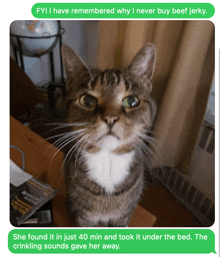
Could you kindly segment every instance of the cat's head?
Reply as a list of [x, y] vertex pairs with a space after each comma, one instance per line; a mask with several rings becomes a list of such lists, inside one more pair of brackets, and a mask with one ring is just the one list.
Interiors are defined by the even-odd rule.
[[81, 140], [82, 149], [92, 152], [96, 152], [102, 149], [111, 150], [118, 154], [127, 152], [133, 149], [144, 139], [147, 132], [151, 127], [153, 122], [156, 110], [155, 104], [150, 95], [152, 88], [151, 81], [155, 65], [155, 45], [150, 43], [143, 47], [137, 54], [131, 63], [127, 68], [116, 71], [112, 69], [101, 71], [97, 70], [91, 71], [88, 69], [81, 59], [71, 48], [66, 45], [62, 45], [62, 56], [67, 78], [67, 94], [66, 105], [68, 109], [68, 122], [73, 125], [74, 136], [79, 131], [78, 139]]

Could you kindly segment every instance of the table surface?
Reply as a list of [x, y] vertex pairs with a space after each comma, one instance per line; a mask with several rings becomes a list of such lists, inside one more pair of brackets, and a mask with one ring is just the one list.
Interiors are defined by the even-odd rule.
[[[55, 147], [25, 126], [12, 117], [10, 117], [10, 145], [13, 145], [19, 148], [24, 152], [25, 156], [25, 171], [31, 174], [42, 181], [58, 189], [58, 193], [52, 200], [53, 223], [55, 227], [74, 227], [74, 222], [68, 218], [65, 209], [65, 196], [66, 196], [64, 179], [61, 170], [63, 159], [63, 152], [59, 151]], [[131, 221], [128, 227], [152, 227], [156, 220], [156, 217], [141, 207], [139, 205], [135, 210]], [[10, 147], [10, 156], [11, 160], [15, 162], [20, 168], [22, 164], [22, 157], [18, 150]]]

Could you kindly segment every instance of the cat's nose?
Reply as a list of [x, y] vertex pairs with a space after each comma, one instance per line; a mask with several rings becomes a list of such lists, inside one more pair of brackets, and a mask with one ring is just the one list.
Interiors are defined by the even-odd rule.
[[109, 127], [111, 129], [115, 123], [116, 122], [119, 120], [119, 117], [115, 116], [111, 117], [107, 116], [105, 117], [103, 117], [103, 119]]

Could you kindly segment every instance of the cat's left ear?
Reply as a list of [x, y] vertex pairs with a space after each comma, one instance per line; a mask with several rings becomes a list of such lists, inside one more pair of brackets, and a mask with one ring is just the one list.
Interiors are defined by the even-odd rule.
[[152, 78], [155, 66], [156, 56], [156, 48], [155, 44], [151, 43], [149, 43], [143, 47], [136, 55], [131, 63], [128, 68], [133, 74], [134, 75], [138, 77], [142, 76], [143, 77], [146, 79], [151, 80]]
[[67, 45], [65, 44], [63, 44], [61, 50], [63, 62], [66, 74], [69, 78], [69, 76], [74, 77], [78, 77], [82, 75], [80, 74], [89, 74], [91, 78], [92, 76], [91, 72], [89, 69], [85, 64], [81, 58]]

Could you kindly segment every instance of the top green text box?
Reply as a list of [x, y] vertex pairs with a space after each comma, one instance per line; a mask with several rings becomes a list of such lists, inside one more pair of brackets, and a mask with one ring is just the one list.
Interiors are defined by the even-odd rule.
[[46, 18], [55, 19], [167, 19], [207, 19], [212, 17], [215, 13], [215, 9], [213, 5], [209, 3], [38, 3], [32, 6], [32, 15], [37, 18], [41, 18], [46, 19]]

